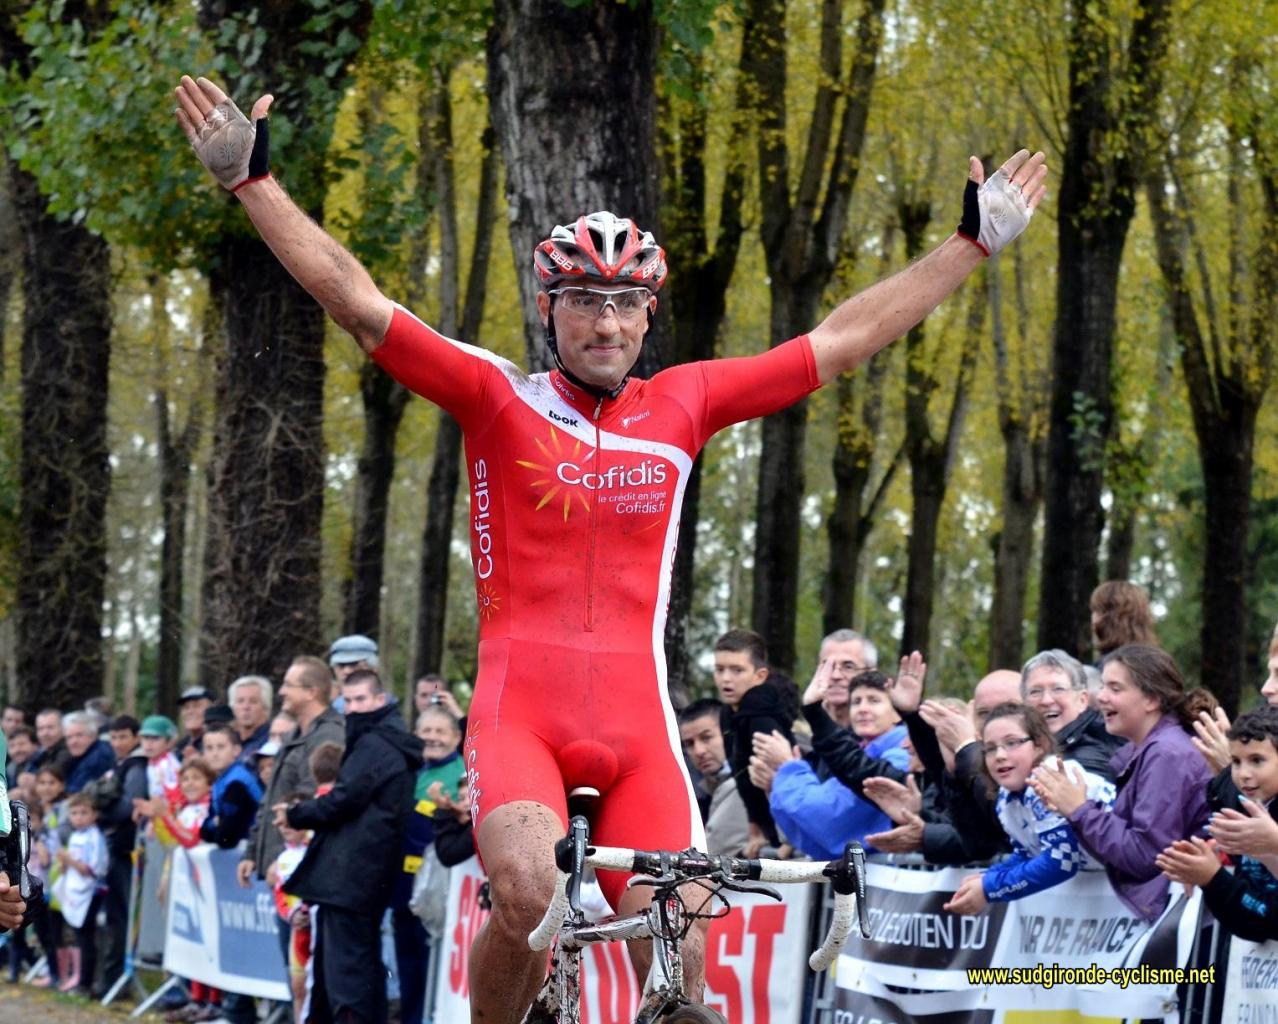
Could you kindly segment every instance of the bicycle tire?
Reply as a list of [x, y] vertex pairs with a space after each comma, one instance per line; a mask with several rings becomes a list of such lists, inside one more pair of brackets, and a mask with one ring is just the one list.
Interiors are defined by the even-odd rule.
[[660, 1018], [660, 1024], [727, 1024], [726, 1018], [712, 1009], [702, 1004], [686, 1004], [671, 1011]]

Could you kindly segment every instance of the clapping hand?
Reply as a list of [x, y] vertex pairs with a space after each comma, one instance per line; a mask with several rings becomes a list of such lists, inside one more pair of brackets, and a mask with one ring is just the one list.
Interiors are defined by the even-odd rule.
[[1203, 757], [1213, 772], [1218, 772], [1229, 766], [1231, 762], [1229, 743], [1226, 735], [1230, 727], [1230, 721], [1224, 710], [1218, 706], [1212, 716], [1205, 711], [1201, 712], [1193, 725], [1196, 736], [1191, 737], [1191, 742]]
[[886, 853], [909, 853], [919, 851], [922, 847], [924, 824], [922, 819], [917, 813], [905, 812], [905, 822], [886, 832], [867, 835], [866, 840], [876, 851]]
[[1072, 774], [1067, 774], [1063, 765], [1050, 763], [1046, 760], [1036, 768], [1029, 779], [1030, 785], [1049, 808], [1067, 817], [1072, 814], [1087, 801], [1086, 785], [1081, 773], [1075, 768]]
[[937, 701], [930, 700], [922, 703], [919, 707], [920, 717], [935, 731], [939, 744], [951, 753], [956, 752], [968, 743], [976, 739], [976, 731], [968, 714]]
[[1221, 863], [1209, 844], [1197, 836], [1187, 840], [1177, 840], [1155, 857], [1155, 864], [1171, 881], [1184, 883], [1187, 893], [1192, 886], [1205, 886], [1221, 868]]
[[910, 815], [919, 815], [922, 805], [922, 796], [918, 788], [913, 775], [909, 775], [905, 785], [884, 777], [873, 777], [866, 779], [863, 785], [864, 795], [874, 802], [897, 825], [907, 824]]
[[1231, 809], [1225, 809], [1212, 816], [1207, 828], [1222, 851], [1232, 856], [1246, 855], [1255, 858], [1278, 855], [1278, 822], [1274, 821], [1265, 807], [1256, 801], [1243, 798], [1241, 805], [1246, 813]]

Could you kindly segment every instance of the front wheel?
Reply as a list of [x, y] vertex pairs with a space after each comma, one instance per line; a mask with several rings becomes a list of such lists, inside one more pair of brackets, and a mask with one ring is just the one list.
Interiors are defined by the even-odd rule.
[[727, 1024], [726, 1018], [707, 1006], [700, 1004], [687, 1004], [677, 1008], [660, 1018], [661, 1024]]

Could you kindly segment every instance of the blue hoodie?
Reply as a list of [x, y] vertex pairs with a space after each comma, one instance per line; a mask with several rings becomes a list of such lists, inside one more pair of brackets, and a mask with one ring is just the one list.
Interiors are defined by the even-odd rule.
[[[872, 802], [859, 797], [834, 777], [822, 782], [810, 764], [801, 759], [783, 763], [774, 779], [769, 804], [774, 818], [790, 843], [803, 853], [815, 859], [834, 859], [842, 856], [846, 843], [855, 840], [863, 843], [866, 835], [889, 830], [894, 827], [890, 818]], [[909, 752], [901, 746], [908, 733], [905, 725], [898, 725], [870, 742], [865, 749], [867, 756], [886, 760], [902, 771], [908, 770]]]

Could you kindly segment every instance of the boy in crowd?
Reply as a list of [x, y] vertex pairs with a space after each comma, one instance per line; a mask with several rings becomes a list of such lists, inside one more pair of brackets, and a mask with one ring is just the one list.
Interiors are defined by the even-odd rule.
[[164, 797], [171, 807], [180, 804], [179, 775], [181, 763], [173, 751], [177, 738], [177, 728], [170, 719], [162, 715], [151, 715], [142, 722], [139, 734], [143, 755], [147, 758], [148, 798]]
[[133, 853], [138, 832], [133, 815], [134, 800], [144, 800], [148, 794], [147, 760], [140, 747], [139, 733], [140, 725], [136, 718], [121, 714], [109, 722], [108, 738], [115, 758], [114, 768], [104, 777], [101, 791], [105, 800], [97, 804], [99, 816], [98, 823], [104, 834], [109, 857], [105, 902], [107, 929], [103, 957], [103, 982], [108, 988], [124, 970], [128, 908], [133, 872]]
[[263, 787], [257, 776], [241, 761], [242, 747], [241, 739], [233, 725], [221, 725], [207, 729], [202, 737], [203, 757], [217, 775], [212, 790], [209, 814], [201, 824], [200, 837], [203, 841], [213, 843], [222, 849], [231, 849], [247, 836], [253, 824], [263, 793]]
[[748, 839], [743, 852], [746, 857], [756, 857], [765, 845], [780, 846], [781, 842], [769, 808], [768, 795], [749, 780], [748, 773], [749, 762], [753, 751], [753, 735], [757, 732], [769, 735], [775, 730], [793, 744], [792, 721], [780, 696], [774, 688], [764, 685], [769, 675], [765, 642], [758, 634], [742, 629], [732, 629], [716, 640], [714, 651], [714, 681], [721, 698], [732, 710], [727, 737], [731, 770], [749, 820]]
[[321, 797], [332, 791], [338, 777], [345, 749], [343, 745], [335, 742], [326, 742], [316, 747], [308, 759], [308, 766], [316, 784], [315, 797]]
[[[1156, 858], [1156, 863], [1172, 881], [1202, 887], [1204, 901], [1214, 916], [1230, 932], [1250, 941], [1261, 942], [1278, 938], [1278, 880], [1271, 871], [1278, 869], [1274, 856], [1240, 855], [1233, 875], [1226, 871], [1212, 845], [1197, 837], [1175, 842]], [[1278, 793], [1278, 708], [1268, 706], [1240, 715], [1228, 732], [1232, 778], [1239, 791], [1245, 811], [1255, 817], [1272, 816], [1278, 808], [1273, 799]]]
[[63, 872], [55, 885], [55, 893], [59, 899], [64, 920], [75, 930], [76, 948], [70, 970], [59, 986], [60, 991], [72, 991], [87, 996], [91, 995], [96, 962], [96, 918], [102, 897], [101, 885], [107, 874], [108, 854], [105, 839], [96, 823], [96, 812], [91, 797], [79, 792], [68, 799], [67, 806], [72, 832], [65, 847], [57, 851], [56, 858]]
[[[307, 973], [311, 950], [311, 925], [309, 909], [298, 897], [284, 893], [283, 886], [303, 859], [311, 835], [309, 831], [294, 828], [285, 823], [280, 826], [284, 846], [279, 856], [267, 869], [266, 880], [273, 890], [277, 911], [290, 928], [290, 938], [288, 956], [288, 970], [294, 1006], [294, 1021], [302, 1021], [306, 995]], [[293, 793], [284, 801], [291, 806], [307, 798], [304, 793]]]

